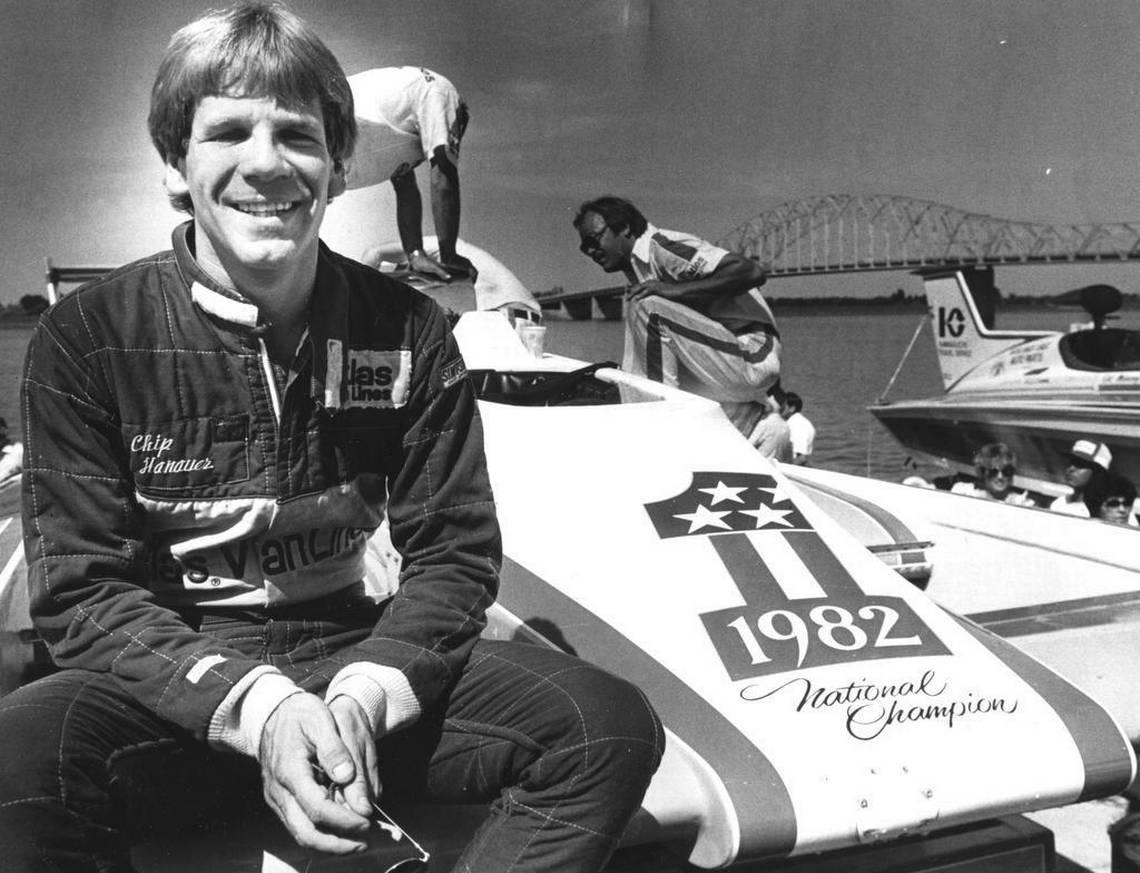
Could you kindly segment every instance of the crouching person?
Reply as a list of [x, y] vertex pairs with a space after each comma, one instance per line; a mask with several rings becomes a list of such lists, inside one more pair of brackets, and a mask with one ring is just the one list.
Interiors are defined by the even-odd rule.
[[[491, 813], [459, 860], [464, 871], [595, 871], [606, 864], [662, 754], [662, 729], [644, 697], [621, 680], [561, 652], [479, 638], [496, 591], [501, 546], [476, 404], [445, 317], [427, 297], [327, 249], [317, 238], [327, 204], [339, 192], [356, 133], [350, 88], [337, 61], [306, 24], [278, 4], [255, 3], [208, 14], [173, 35], [153, 86], [149, 125], [172, 202], [192, 217], [173, 232], [173, 249], [128, 265], [65, 298], [44, 316], [29, 345], [23, 389], [27, 423], [23, 518], [34, 622], [60, 671], [0, 699], [0, 855], [5, 871], [130, 871], [130, 811], [150, 803], [123, 774], [131, 764], [178, 756], [203, 763], [180, 772], [189, 779], [225, 773], [250, 781], [300, 846], [337, 855], [362, 851], [381, 790], [431, 801], [491, 801]], [[393, 590], [367, 596], [362, 579], [367, 539], [386, 516], [403, 566]], [[367, 370], [385, 376], [366, 388], [353, 376]]]

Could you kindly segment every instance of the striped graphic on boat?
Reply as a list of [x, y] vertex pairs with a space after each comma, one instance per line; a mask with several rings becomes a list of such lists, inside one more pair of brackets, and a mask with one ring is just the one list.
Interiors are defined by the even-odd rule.
[[1075, 802], [1122, 792], [1129, 784], [1133, 776], [1131, 766], [1132, 752], [1112, 717], [1095, 700], [1013, 645], [969, 621], [947, 611], [961, 626], [1012, 670], [1050, 704], [1074, 740], [1084, 766], [1085, 780], [1084, 788]]
[[504, 556], [498, 604], [523, 621], [558, 627], [566, 643], [576, 654], [637, 684], [647, 694], [665, 724], [696, 752], [719, 774], [729, 795], [738, 821], [765, 822], [765, 828], [753, 829], [742, 838], [736, 857], [783, 856], [791, 852], [796, 842], [796, 819], [789, 792], [779, 772], [753, 742], [694, 690], [618, 630], [510, 558]]

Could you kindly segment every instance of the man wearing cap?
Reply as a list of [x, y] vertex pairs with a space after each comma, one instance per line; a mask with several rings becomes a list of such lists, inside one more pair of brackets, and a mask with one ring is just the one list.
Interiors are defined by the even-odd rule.
[[1049, 506], [1050, 510], [1073, 516], [1087, 518], [1091, 516], [1084, 500], [1085, 492], [1093, 481], [1106, 475], [1112, 460], [1111, 450], [1103, 443], [1086, 439], [1081, 439], [1074, 442], [1067, 455], [1068, 463], [1065, 472], [1065, 481], [1071, 490], [1070, 494], [1057, 497]]

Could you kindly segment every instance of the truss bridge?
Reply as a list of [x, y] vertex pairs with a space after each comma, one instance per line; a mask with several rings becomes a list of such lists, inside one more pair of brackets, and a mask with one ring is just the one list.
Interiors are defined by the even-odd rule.
[[1055, 225], [1004, 219], [926, 201], [897, 196], [835, 194], [785, 203], [738, 226], [717, 244], [768, 265], [771, 275], [784, 276], [864, 271], [967, 266], [1126, 261], [1140, 259], [1140, 222]]

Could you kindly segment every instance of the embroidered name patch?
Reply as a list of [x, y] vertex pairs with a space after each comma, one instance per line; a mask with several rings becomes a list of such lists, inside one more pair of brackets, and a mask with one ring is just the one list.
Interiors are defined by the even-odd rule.
[[222, 414], [160, 422], [147, 422], [124, 425], [122, 435], [130, 454], [130, 464], [136, 488], [142, 493], [153, 495], [161, 492], [168, 495], [200, 488], [207, 488], [246, 480], [249, 475], [248, 449], [251, 417], [245, 412], [233, 415]]
[[345, 408], [373, 408], [390, 409], [399, 408], [407, 404], [411, 374], [411, 350], [396, 350], [349, 349], [347, 355], [346, 379], [347, 396], [345, 402]]

